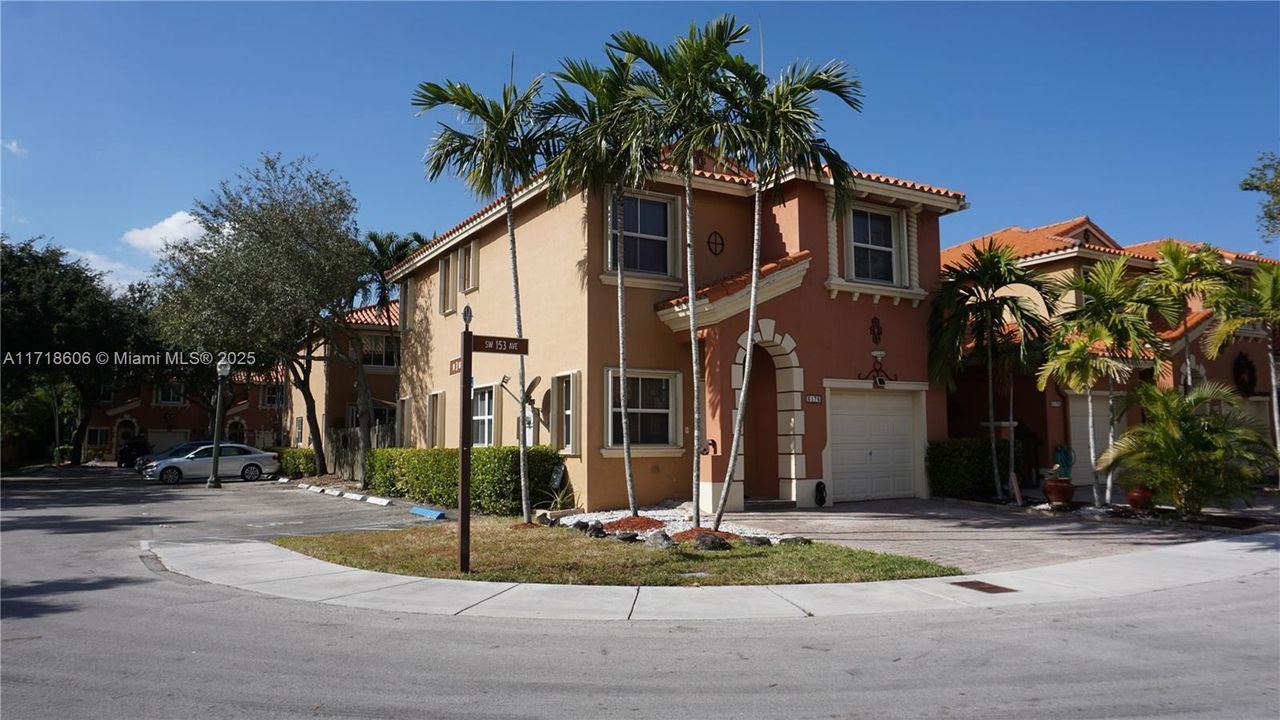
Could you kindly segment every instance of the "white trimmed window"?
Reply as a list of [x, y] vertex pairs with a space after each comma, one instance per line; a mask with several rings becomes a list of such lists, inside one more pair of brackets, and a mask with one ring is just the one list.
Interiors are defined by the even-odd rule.
[[169, 383], [156, 386], [154, 404], [159, 405], [181, 405], [183, 402], [183, 386], [179, 383]]
[[411, 278], [406, 278], [400, 285], [400, 297], [399, 326], [402, 331], [412, 328], [414, 324], [415, 299], [413, 291], [413, 282]]
[[902, 217], [900, 212], [884, 211], [858, 206], [851, 210], [846, 228], [846, 279], [855, 282], [866, 282], [890, 285], [905, 285], [902, 269], [904, 251], [904, 233], [902, 229]]
[[553, 377], [551, 420], [551, 430], [554, 446], [564, 454], [573, 455], [577, 454], [578, 441], [575, 430], [575, 419], [578, 412], [576, 396], [576, 373], [569, 373]]
[[294, 447], [301, 447], [303, 438], [303, 425], [304, 419], [300, 417], [295, 418], [294, 439]]
[[608, 258], [608, 270], [616, 270], [618, 233], [618, 227], [622, 226], [623, 266], [625, 271], [673, 277], [678, 274], [675, 270], [678, 244], [676, 240], [676, 199], [669, 196], [649, 194], [625, 194], [620, 207], [615, 207], [609, 235]]
[[451, 255], [440, 256], [439, 263], [439, 306], [441, 314], [446, 315], [456, 312], [456, 282]]
[[444, 447], [445, 421], [445, 394], [441, 392], [434, 392], [427, 397], [426, 422], [426, 435], [425, 439], [427, 447]]
[[400, 359], [399, 338], [383, 335], [366, 335], [362, 337], [363, 353], [363, 363], [366, 367], [387, 368], [398, 367]]
[[113, 400], [114, 389], [112, 383], [104, 383], [98, 387], [98, 402], [103, 403], [109, 403]]
[[106, 447], [108, 444], [108, 438], [109, 428], [97, 428], [91, 427], [87, 429], [85, 444], [88, 447]]
[[459, 287], [464, 294], [477, 290], [479, 286], [479, 277], [478, 250], [477, 243], [472, 242], [461, 246], [457, 252], [458, 282]]
[[263, 398], [262, 405], [265, 408], [279, 408], [283, 406], [284, 390], [283, 386], [278, 384], [267, 384], [262, 387]]
[[495, 390], [493, 386], [474, 388], [472, 399], [472, 440], [474, 446], [492, 446], [495, 442]]
[[[627, 375], [627, 415], [632, 445], [676, 446], [679, 440], [680, 406], [680, 374], [676, 372], [658, 371], [629, 371]], [[617, 369], [608, 369], [607, 374], [607, 386], [610, 390], [609, 401], [610, 432], [609, 447], [621, 447], [623, 442], [622, 431], [622, 412], [619, 376]]]

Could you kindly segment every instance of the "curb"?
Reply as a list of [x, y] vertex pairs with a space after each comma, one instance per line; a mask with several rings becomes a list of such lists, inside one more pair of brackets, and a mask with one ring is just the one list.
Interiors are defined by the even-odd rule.
[[[358, 492], [346, 491], [336, 488], [332, 488], [300, 482], [295, 486], [300, 490], [358, 501], [362, 501], [384, 507], [395, 504], [390, 498], [383, 498]], [[282, 483], [293, 482], [288, 478], [281, 478], [276, 481]]]
[[1245, 529], [1231, 528], [1217, 525], [1187, 521], [1137, 517], [1129, 518], [1094, 515], [1086, 515], [1010, 505], [1003, 505], [963, 499], [940, 497], [934, 497], [930, 500], [971, 507], [1032, 516], [1087, 521], [1105, 524], [1117, 524], [1194, 530], [1231, 535], [1248, 535], [1280, 531], [1280, 524], [1268, 523]]

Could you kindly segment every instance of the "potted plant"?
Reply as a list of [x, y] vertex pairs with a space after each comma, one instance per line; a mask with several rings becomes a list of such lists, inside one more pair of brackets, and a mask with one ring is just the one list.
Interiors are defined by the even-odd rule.
[[1128, 486], [1126, 494], [1127, 501], [1131, 509], [1138, 511], [1148, 511], [1152, 510], [1155, 491], [1151, 486], [1143, 483], [1133, 483]]
[[1042, 488], [1043, 493], [1053, 507], [1060, 509], [1069, 507], [1074, 497], [1075, 487], [1069, 476], [1064, 477], [1061, 472], [1062, 465], [1055, 463], [1052, 468], [1054, 473], [1045, 477]]

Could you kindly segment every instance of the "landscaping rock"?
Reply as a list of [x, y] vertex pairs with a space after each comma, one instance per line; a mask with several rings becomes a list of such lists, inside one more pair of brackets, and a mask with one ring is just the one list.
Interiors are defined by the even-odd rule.
[[637, 533], [628, 531], [624, 531], [616, 533], [615, 538], [620, 541], [628, 543], [632, 543], [638, 541], [638, 537]]
[[783, 538], [778, 541], [778, 545], [809, 545], [813, 542], [807, 538], [798, 536], [796, 537], [791, 537]]
[[585, 533], [589, 530], [590, 525], [588, 522], [581, 520], [574, 522], [572, 526], [575, 530]]
[[743, 541], [746, 545], [751, 546], [763, 547], [773, 545], [768, 537], [758, 536], [744, 536]]
[[646, 546], [656, 549], [667, 549], [675, 546], [676, 544], [664, 530], [658, 530], [647, 536], [644, 542]]
[[589, 524], [586, 533], [593, 538], [603, 538], [608, 536], [608, 533], [604, 530], [602, 522], [594, 521]]
[[550, 516], [548, 513], [543, 512], [536, 515], [536, 522], [547, 527], [556, 527], [559, 523], [558, 519]]
[[700, 550], [722, 551], [731, 549], [730, 544], [725, 540], [717, 536], [710, 533], [700, 533], [695, 538], [693, 542], [694, 548]]

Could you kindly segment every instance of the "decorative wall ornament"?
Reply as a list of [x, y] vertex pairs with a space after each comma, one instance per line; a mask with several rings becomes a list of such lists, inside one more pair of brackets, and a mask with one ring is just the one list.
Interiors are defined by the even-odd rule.
[[714, 231], [707, 237], [707, 247], [713, 255], [718, 256], [723, 252], [725, 245], [725, 241], [723, 237], [719, 232]]
[[878, 317], [874, 317], [871, 319], [870, 332], [870, 337], [875, 345], [879, 345], [883, 334], [883, 329], [880, 321]]
[[882, 350], [873, 350], [871, 353], [873, 360], [872, 368], [866, 373], [858, 376], [858, 379], [871, 380], [875, 388], [885, 388], [887, 381], [898, 381], [897, 375], [891, 375], [886, 372], [883, 367], [883, 362], [886, 352]]
[[1234, 360], [1232, 378], [1236, 387], [1242, 395], [1247, 397], [1253, 395], [1257, 388], [1258, 376], [1255, 364], [1246, 353], [1240, 352]]

